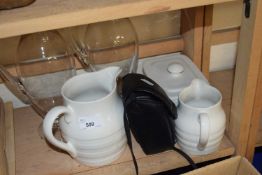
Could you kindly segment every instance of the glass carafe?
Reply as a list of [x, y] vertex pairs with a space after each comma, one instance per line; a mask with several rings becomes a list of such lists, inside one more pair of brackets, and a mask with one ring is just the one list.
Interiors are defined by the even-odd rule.
[[43, 117], [49, 109], [62, 103], [61, 96], [61, 88], [65, 81], [75, 75], [75, 71], [74, 60], [72, 56], [68, 52], [67, 47], [64, 41], [58, 32], [54, 31], [46, 31], [22, 36], [19, 43], [17, 51], [16, 63], [16, 67], [18, 78], [24, 89], [26, 93], [32, 101], [32, 102]]
[[42, 117], [53, 107], [62, 104], [61, 95], [61, 88], [65, 81], [75, 75], [75, 71], [74, 58], [69, 53], [66, 45], [63, 39], [57, 31], [47, 31], [45, 32], [35, 33], [21, 36], [17, 50], [16, 65], [17, 77], [13, 77], [3, 66], [0, 66], [0, 75], [5, 81], [5, 83], [12, 92], [25, 103], [30, 104], [40, 115]]
[[[126, 18], [124, 19], [120, 19], [102, 22], [90, 24], [85, 26], [78, 27], [78, 30], [74, 30], [78, 33], [73, 35], [74, 49], [78, 54], [82, 63], [86, 65], [87, 70], [94, 71], [110, 66], [117, 66], [121, 67], [122, 71], [120, 75], [121, 77], [128, 73], [136, 72], [137, 68], [138, 60], [138, 44], [136, 32], [130, 20]], [[83, 30], [85, 31], [83, 36]]]

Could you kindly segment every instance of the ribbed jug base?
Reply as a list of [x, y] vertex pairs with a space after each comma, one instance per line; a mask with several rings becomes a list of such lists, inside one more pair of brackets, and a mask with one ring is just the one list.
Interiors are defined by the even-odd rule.
[[125, 149], [126, 147], [126, 143], [119, 151], [114, 154], [111, 155], [106, 157], [94, 159], [90, 159], [82, 157], [80, 157], [76, 158], [77, 161], [82, 164], [90, 166], [95, 166], [93, 167], [107, 165], [119, 158]]

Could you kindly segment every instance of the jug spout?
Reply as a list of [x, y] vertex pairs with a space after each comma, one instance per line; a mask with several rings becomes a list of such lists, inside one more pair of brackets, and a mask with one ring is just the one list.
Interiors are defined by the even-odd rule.
[[[104, 75], [101, 76], [107, 77], [109, 82], [109, 85], [110, 83], [112, 87], [113, 86], [116, 84], [116, 81], [118, 77], [122, 71], [122, 69], [120, 67], [116, 66], [110, 66], [112, 67], [108, 67], [99, 71], [99, 72]], [[111, 80], [111, 84], [110, 82]]]
[[179, 95], [179, 102], [185, 106], [198, 110], [198, 108], [209, 108], [221, 103], [222, 97], [221, 93], [215, 88], [210, 85], [209, 84], [209, 83], [203, 80], [199, 79], [194, 79], [193, 81], [192, 79], [191, 85], [184, 89]]
[[121, 72], [122, 70], [120, 67], [116, 66], [110, 66], [112, 67], [108, 67], [102, 70], [101, 69], [101, 73], [103, 73], [109, 75], [112, 79], [116, 79]]
[[190, 87], [193, 89], [197, 90], [201, 90], [202, 89], [203, 91], [203, 88], [207, 88], [209, 85], [206, 81], [199, 79], [195, 79], [193, 80], [192, 81]]
[[204, 94], [208, 93], [208, 91], [210, 91], [211, 86], [206, 81], [199, 79], [193, 79], [190, 85], [187, 89], [187, 94], [195, 98], [199, 98]]

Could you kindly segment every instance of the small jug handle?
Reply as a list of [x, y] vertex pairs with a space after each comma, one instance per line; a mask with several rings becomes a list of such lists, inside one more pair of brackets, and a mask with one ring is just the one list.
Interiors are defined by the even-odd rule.
[[207, 144], [209, 136], [209, 117], [207, 113], [200, 113], [199, 115], [200, 131], [200, 135], [199, 139], [198, 148], [199, 150], [203, 150]]
[[[73, 145], [69, 142], [66, 143], [58, 140], [55, 138], [52, 131], [53, 125], [56, 119], [64, 113], [70, 114], [72, 113], [71, 110], [66, 107], [62, 106], [59, 106], [52, 108], [46, 115], [43, 122], [43, 132], [47, 140], [54, 145], [68, 152], [72, 157], [76, 157], [77, 155], [76, 151]], [[66, 121], [66, 122], [70, 123], [71, 122], [65, 119]]]

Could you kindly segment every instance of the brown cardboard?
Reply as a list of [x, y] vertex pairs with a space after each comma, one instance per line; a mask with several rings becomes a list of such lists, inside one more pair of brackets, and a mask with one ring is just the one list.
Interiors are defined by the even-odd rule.
[[183, 174], [185, 175], [260, 175], [260, 174], [251, 164], [247, 159], [239, 156], [234, 157], [217, 163], [212, 164], [196, 170]]

